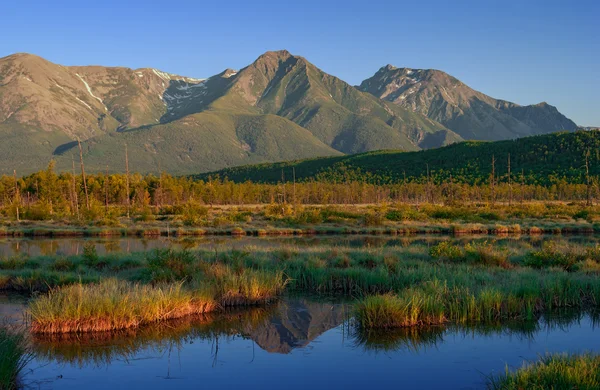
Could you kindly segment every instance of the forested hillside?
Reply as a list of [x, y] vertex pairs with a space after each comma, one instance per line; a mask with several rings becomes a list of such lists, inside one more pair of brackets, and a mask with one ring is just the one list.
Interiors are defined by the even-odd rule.
[[428, 169], [432, 182], [441, 183], [450, 180], [472, 184], [488, 182], [493, 169], [497, 180], [507, 180], [509, 154], [513, 181], [519, 182], [523, 180], [528, 184], [550, 185], [563, 181], [571, 183], [586, 183], [586, 153], [588, 157], [590, 177], [600, 176], [600, 131], [581, 131], [573, 133], [557, 133], [506, 141], [488, 142], [464, 142], [440, 148], [415, 152], [381, 151], [345, 156], [330, 157], [269, 164], [253, 165], [233, 168], [198, 176], [196, 178], [220, 177], [239, 182], [250, 180], [256, 182], [275, 183], [282, 180], [291, 181], [295, 172], [296, 181], [316, 180], [320, 181], [343, 182], [357, 181], [378, 184], [402, 183], [404, 180], [425, 182]]

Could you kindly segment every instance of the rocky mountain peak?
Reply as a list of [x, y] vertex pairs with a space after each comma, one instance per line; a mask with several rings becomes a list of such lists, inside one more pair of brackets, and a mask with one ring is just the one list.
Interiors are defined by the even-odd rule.
[[514, 103], [490, 97], [469, 87], [454, 77], [442, 71], [430, 69], [397, 68], [387, 65], [361, 84], [358, 88], [377, 97], [394, 103], [400, 106], [428, 116], [429, 118], [441, 123], [466, 139], [487, 140], [499, 140], [564, 130], [576, 130], [576, 125], [545, 102], [534, 105], [522, 107]]

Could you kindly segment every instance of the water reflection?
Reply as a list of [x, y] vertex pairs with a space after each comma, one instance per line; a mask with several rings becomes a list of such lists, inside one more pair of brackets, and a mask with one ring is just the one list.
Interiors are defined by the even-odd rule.
[[319, 302], [302, 299], [286, 299], [275, 305], [245, 309], [230, 309], [222, 313], [195, 316], [128, 331], [84, 334], [48, 335], [33, 335], [33, 343], [38, 359], [72, 364], [79, 367], [108, 365], [114, 360], [131, 360], [140, 350], [151, 351], [155, 354], [160, 355], [170, 348], [180, 348], [188, 344], [208, 339], [218, 344], [219, 340], [233, 340], [239, 338], [252, 340], [258, 347], [267, 352], [285, 354], [289, 353], [294, 349], [304, 347], [323, 333], [342, 324], [346, 318], [348, 310], [346, 304]]
[[475, 324], [468, 326], [415, 327], [381, 331], [365, 331], [356, 326], [351, 316], [350, 306], [345, 304], [288, 298], [272, 306], [232, 310], [221, 313], [190, 317], [139, 329], [117, 332], [39, 336], [33, 336], [33, 343], [38, 359], [69, 364], [82, 368], [88, 366], [106, 366], [116, 361], [131, 361], [142, 351], [146, 354], [161, 356], [167, 351], [177, 350], [202, 341], [211, 343], [215, 360], [218, 360], [219, 343], [225, 341], [248, 340], [267, 353], [286, 354], [308, 346], [321, 335], [332, 329], [339, 329], [342, 337], [354, 348], [370, 353], [409, 352], [425, 352], [442, 344], [448, 335], [466, 339], [484, 339], [488, 337], [503, 337], [514, 338], [522, 342], [532, 342], [540, 334], [559, 331], [568, 332], [571, 327], [584, 321], [595, 330], [600, 320], [598, 313], [585, 313], [574, 311], [557, 312], [543, 316], [537, 321], [517, 321], [489, 324]]
[[348, 331], [354, 341], [354, 346], [369, 352], [382, 353], [397, 351], [422, 352], [436, 347], [445, 340], [445, 336], [450, 334], [454, 337], [484, 340], [487, 337], [497, 337], [514, 338], [521, 342], [534, 342], [536, 336], [545, 333], [562, 331], [567, 333], [573, 325], [580, 325], [583, 320], [595, 330], [600, 322], [600, 313], [565, 310], [546, 314], [536, 321], [512, 321], [492, 323], [478, 323], [467, 325], [456, 325], [406, 328], [387, 330], [378, 330], [364, 331], [355, 327], [349, 326]]
[[485, 376], [504, 371], [506, 365], [519, 368], [525, 359], [534, 359], [547, 352], [580, 352], [585, 350], [600, 351], [600, 341], [596, 330], [600, 316], [595, 313], [565, 312], [544, 316], [538, 321], [480, 325], [398, 329], [384, 332], [363, 332], [354, 325], [349, 305], [308, 299], [287, 298], [267, 308], [252, 308], [189, 318], [125, 332], [82, 335], [68, 335], [31, 338], [37, 356], [27, 380], [31, 387], [58, 389], [101, 389], [113, 386], [153, 389], [206, 387], [263, 389], [282, 385], [294, 389], [329, 389], [335, 377], [334, 388], [397, 387], [401, 377], [401, 388], [485, 388]]
[[521, 250], [528, 250], [532, 248], [539, 248], [544, 241], [549, 240], [575, 245], [600, 245], [600, 237], [590, 236], [509, 236], [505, 237], [489, 236], [459, 236], [455, 237], [434, 235], [402, 236], [364, 236], [338, 235], [335, 236], [248, 237], [213, 236], [199, 237], [152, 237], [60, 238], [38, 238], [12, 237], [0, 239], [0, 256], [6, 257], [18, 254], [30, 256], [69, 255], [81, 254], [85, 245], [93, 244], [99, 254], [140, 252], [163, 248], [187, 249], [192, 250], [202, 249], [209, 250], [222, 249], [242, 249], [250, 247], [256, 249], [289, 248], [310, 248], [319, 246], [360, 248], [409, 247], [430, 247], [442, 241], [451, 241], [460, 244], [477, 241], [482, 242], [487, 241], [508, 249]]

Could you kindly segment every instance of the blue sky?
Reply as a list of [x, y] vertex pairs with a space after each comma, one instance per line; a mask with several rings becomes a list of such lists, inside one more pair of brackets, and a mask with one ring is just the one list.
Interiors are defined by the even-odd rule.
[[388, 63], [399, 67], [434, 68], [446, 71], [472, 87], [494, 97], [525, 104], [547, 101], [579, 124], [600, 126], [600, 1], [481, 0], [475, 1], [432, 0], [428, 1], [283, 1], [187, 1], [169, 2], [104, 0], [100, 2], [22, 0], [3, 3], [0, 27], [0, 56], [21, 52], [30, 52], [65, 65], [101, 65], [156, 68], [192, 77], [208, 77], [227, 68], [242, 68], [267, 50], [287, 49], [306, 58], [322, 69], [352, 84], [357, 84]]

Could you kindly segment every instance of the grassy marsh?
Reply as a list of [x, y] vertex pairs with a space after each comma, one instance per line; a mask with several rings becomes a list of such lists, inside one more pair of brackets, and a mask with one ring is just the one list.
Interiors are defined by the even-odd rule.
[[513, 372], [507, 370], [504, 375], [491, 378], [488, 384], [488, 389], [499, 390], [509, 390], [530, 389], [534, 390], [551, 389], [569, 389], [590, 390], [600, 388], [600, 356], [591, 354], [574, 355], [560, 354], [542, 356], [539, 362], [527, 363], [521, 368]]
[[374, 248], [302, 248], [261, 249], [249, 247], [245, 250], [187, 251], [164, 250], [126, 255], [99, 255], [91, 248], [79, 256], [6, 259], [1, 261], [0, 276], [4, 288], [31, 292], [51, 290], [49, 294], [37, 297], [31, 304], [35, 331], [59, 332], [125, 328], [188, 314], [196, 314], [222, 307], [268, 303], [286, 291], [290, 292], [358, 297], [356, 316], [362, 327], [384, 328], [452, 323], [470, 323], [517, 319], [535, 319], [545, 312], [561, 308], [589, 309], [600, 306], [600, 250], [594, 245], [549, 244], [533, 247], [527, 243], [517, 247], [502, 247], [491, 241], [467, 242], [461, 243], [442, 243]]
[[53, 214], [44, 219], [14, 221], [9, 218], [0, 219], [0, 236], [17, 237], [136, 237], [230, 235], [241, 236], [335, 234], [379, 234], [398, 235], [421, 234], [468, 234], [491, 235], [520, 234], [588, 234], [600, 230], [600, 213], [596, 207], [574, 202], [533, 202], [510, 205], [472, 202], [464, 205], [391, 203], [344, 205], [259, 204], [255, 205], [207, 205], [191, 202], [180, 206], [148, 206], [139, 210], [133, 210], [134, 215], [127, 219], [125, 208], [114, 206], [101, 214], [111, 214], [109, 219], [100, 216], [98, 220], [84, 221]]

